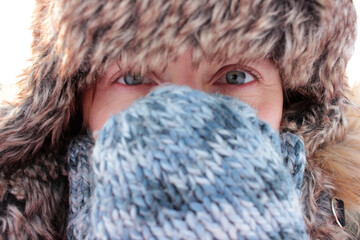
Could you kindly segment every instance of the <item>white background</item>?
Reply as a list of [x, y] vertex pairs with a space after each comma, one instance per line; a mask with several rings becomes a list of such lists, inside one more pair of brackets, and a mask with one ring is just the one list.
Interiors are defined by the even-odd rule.
[[[0, 84], [7, 85], [12, 85], [17, 81], [17, 77], [28, 63], [26, 60], [30, 58], [30, 51], [31, 33], [29, 29], [31, 22], [31, 17], [34, 5], [34, 0], [11, 0], [0, 3], [0, 78]], [[350, 80], [350, 84], [354, 85], [355, 82], [359, 82], [360, 76], [360, 35], [355, 48], [355, 53], [348, 67], [348, 75]], [[360, 16], [360, 0], [354, 0], [357, 10]], [[0, 94], [12, 95], [14, 88], [9, 87], [9, 90]], [[0, 96], [0, 99], [7, 99], [9, 96]]]

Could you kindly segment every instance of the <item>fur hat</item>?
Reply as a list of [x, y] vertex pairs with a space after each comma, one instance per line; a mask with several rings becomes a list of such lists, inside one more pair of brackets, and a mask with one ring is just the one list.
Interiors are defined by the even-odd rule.
[[[166, 67], [167, 63], [181, 54], [191, 45], [193, 52], [193, 61], [195, 65], [202, 59], [223, 62], [232, 57], [240, 56], [239, 62], [271, 58], [279, 70], [286, 99], [281, 127], [282, 131], [290, 131], [303, 138], [308, 159], [303, 190], [304, 214], [309, 234], [314, 238], [321, 239], [343, 238], [345, 232], [333, 222], [330, 199], [340, 190], [334, 175], [324, 170], [316, 158], [316, 151], [332, 144], [337, 144], [345, 138], [347, 125], [344, 113], [349, 103], [346, 97], [347, 89], [345, 69], [352, 52], [355, 39], [356, 15], [352, 0], [244, 0], [208, 0], [204, 1], [148, 0], [86, 0], [37, 0], [33, 26], [32, 65], [23, 73], [20, 97], [17, 103], [0, 112], [0, 236], [6, 232], [14, 233], [17, 239], [26, 238], [35, 239], [39, 238], [52, 239], [64, 237], [68, 203], [68, 190], [66, 156], [69, 143], [83, 128], [81, 97], [83, 92], [94, 84], [109, 64], [118, 61], [121, 67], [132, 65], [137, 70], [143, 72]], [[345, 205], [359, 206], [359, 186], [355, 187]], [[360, 180], [355, 174], [353, 180]]]

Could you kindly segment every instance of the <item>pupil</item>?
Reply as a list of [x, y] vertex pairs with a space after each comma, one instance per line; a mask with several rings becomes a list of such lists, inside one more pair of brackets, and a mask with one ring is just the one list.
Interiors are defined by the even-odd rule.
[[142, 83], [142, 79], [141, 75], [137, 74], [137, 75], [126, 74], [124, 77], [124, 82], [128, 85], [137, 85]]
[[226, 74], [226, 80], [228, 84], [243, 84], [245, 82], [246, 78], [246, 74], [244, 72], [240, 71], [231, 71]]

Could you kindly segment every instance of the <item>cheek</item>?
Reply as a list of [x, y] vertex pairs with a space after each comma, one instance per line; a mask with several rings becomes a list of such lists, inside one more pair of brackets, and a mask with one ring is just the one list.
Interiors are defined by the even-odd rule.
[[100, 131], [104, 125], [106, 121], [114, 115], [124, 110], [129, 106], [135, 101], [141, 97], [145, 96], [148, 91], [129, 91], [122, 88], [118, 86], [110, 86], [105, 88], [97, 87], [95, 88], [93, 96], [92, 103], [89, 109], [88, 118], [89, 127], [93, 133], [96, 131]]
[[266, 86], [259, 84], [255, 84], [252, 86], [239, 90], [234, 90], [234, 88], [222, 93], [230, 96], [235, 97], [244, 102], [248, 104], [257, 111], [258, 117], [269, 124], [275, 130], [279, 130], [282, 117], [283, 105], [283, 97], [282, 88], [279, 80], [279, 84], [274, 84], [270, 86]]
[[269, 102], [268, 101], [262, 102], [260, 104], [257, 108], [259, 118], [268, 123], [273, 129], [277, 131], [280, 129], [280, 125], [282, 117], [282, 109], [283, 104], [282, 103], [282, 99], [278, 98], [276, 100]]
[[282, 117], [283, 109], [283, 93], [282, 88], [280, 83], [269, 86], [266, 86], [261, 89], [261, 94], [258, 98], [254, 100], [255, 104], [254, 108], [258, 111], [259, 118], [266, 122], [270, 124], [271, 127], [275, 130], [279, 130]]

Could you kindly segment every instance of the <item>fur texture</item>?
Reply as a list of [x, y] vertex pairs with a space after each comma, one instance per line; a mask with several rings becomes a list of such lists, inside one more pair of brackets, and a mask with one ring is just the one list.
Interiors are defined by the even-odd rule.
[[[360, 153], [360, 146], [359, 142], [360, 138], [360, 111], [359, 107], [350, 108], [346, 113], [346, 117], [348, 122], [347, 133], [343, 141], [334, 144], [330, 144], [318, 150], [315, 155], [316, 160], [327, 173], [335, 178], [337, 189], [335, 192], [338, 197], [348, 203], [347, 207], [360, 210], [360, 175], [359, 171], [360, 167], [360, 161], [359, 157]], [[360, 89], [354, 90], [353, 102], [360, 105]], [[355, 202], [351, 199], [357, 200]]]
[[[345, 207], [348, 211], [349, 215], [347, 218], [349, 222], [354, 221], [353, 226], [355, 234], [359, 234], [359, 224], [358, 215], [360, 211], [360, 162], [360, 113], [360, 108], [355, 106], [346, 110], [346, 117], [348, 124], [346, 137], [342, 141], [327, 145], [317, 151], [314, 156], [319, 166], [324, 169], [325, 173], [334, 179], [334, 194], [345, 202]], [[360, 107], [360, 88], [356, 87], [353, 91], [353, 95], [349, 98]]]
[[[282, 125], [282, 130], [289, 130], [304, 139], [308, 158], [303, 195], [304, 210], [309, 232], [314, 239], [344, 239], [344, 231], [334, 224], [328, 201], [336, 192], [342, 192], [343, 185], [336, 184], [336, 175], [330, 173], [314, 156], [315, 150], [340, 141], [346, 136], [346, 122], [344, 111], [348, 101], [345, 96], [347, 89], [344, 71], [352, 52], [355, 35], [356, 14], [351, 0], [222, 0], [191, 1], [143, 0], [38, 0], [33, 25], [32, 66], [23, 73], [21, 97], [16, 106], [6, 111], [0, 119], [0, 234], [10, 234], [10, 239], [33, 238], [55, 239], [63, 237], [67, 200], [67, 173], [65, 155], [69, 142], [82, 128], [81, 93], [92, 85], [110, 63], [118, 61], [121, 67], [133, 66], [135, 70], [144, 72], [165, 67], [167, 63], [191, 46], [195, 65], [201, 59], [223, 61], [236, 55], [241, 63], [271, 57], [281, 73], [286, 100]], [[357, 195], [347, 194], [349, 205], [356, 205]], [[348, 171], [339, 171], [340, 177]]]

